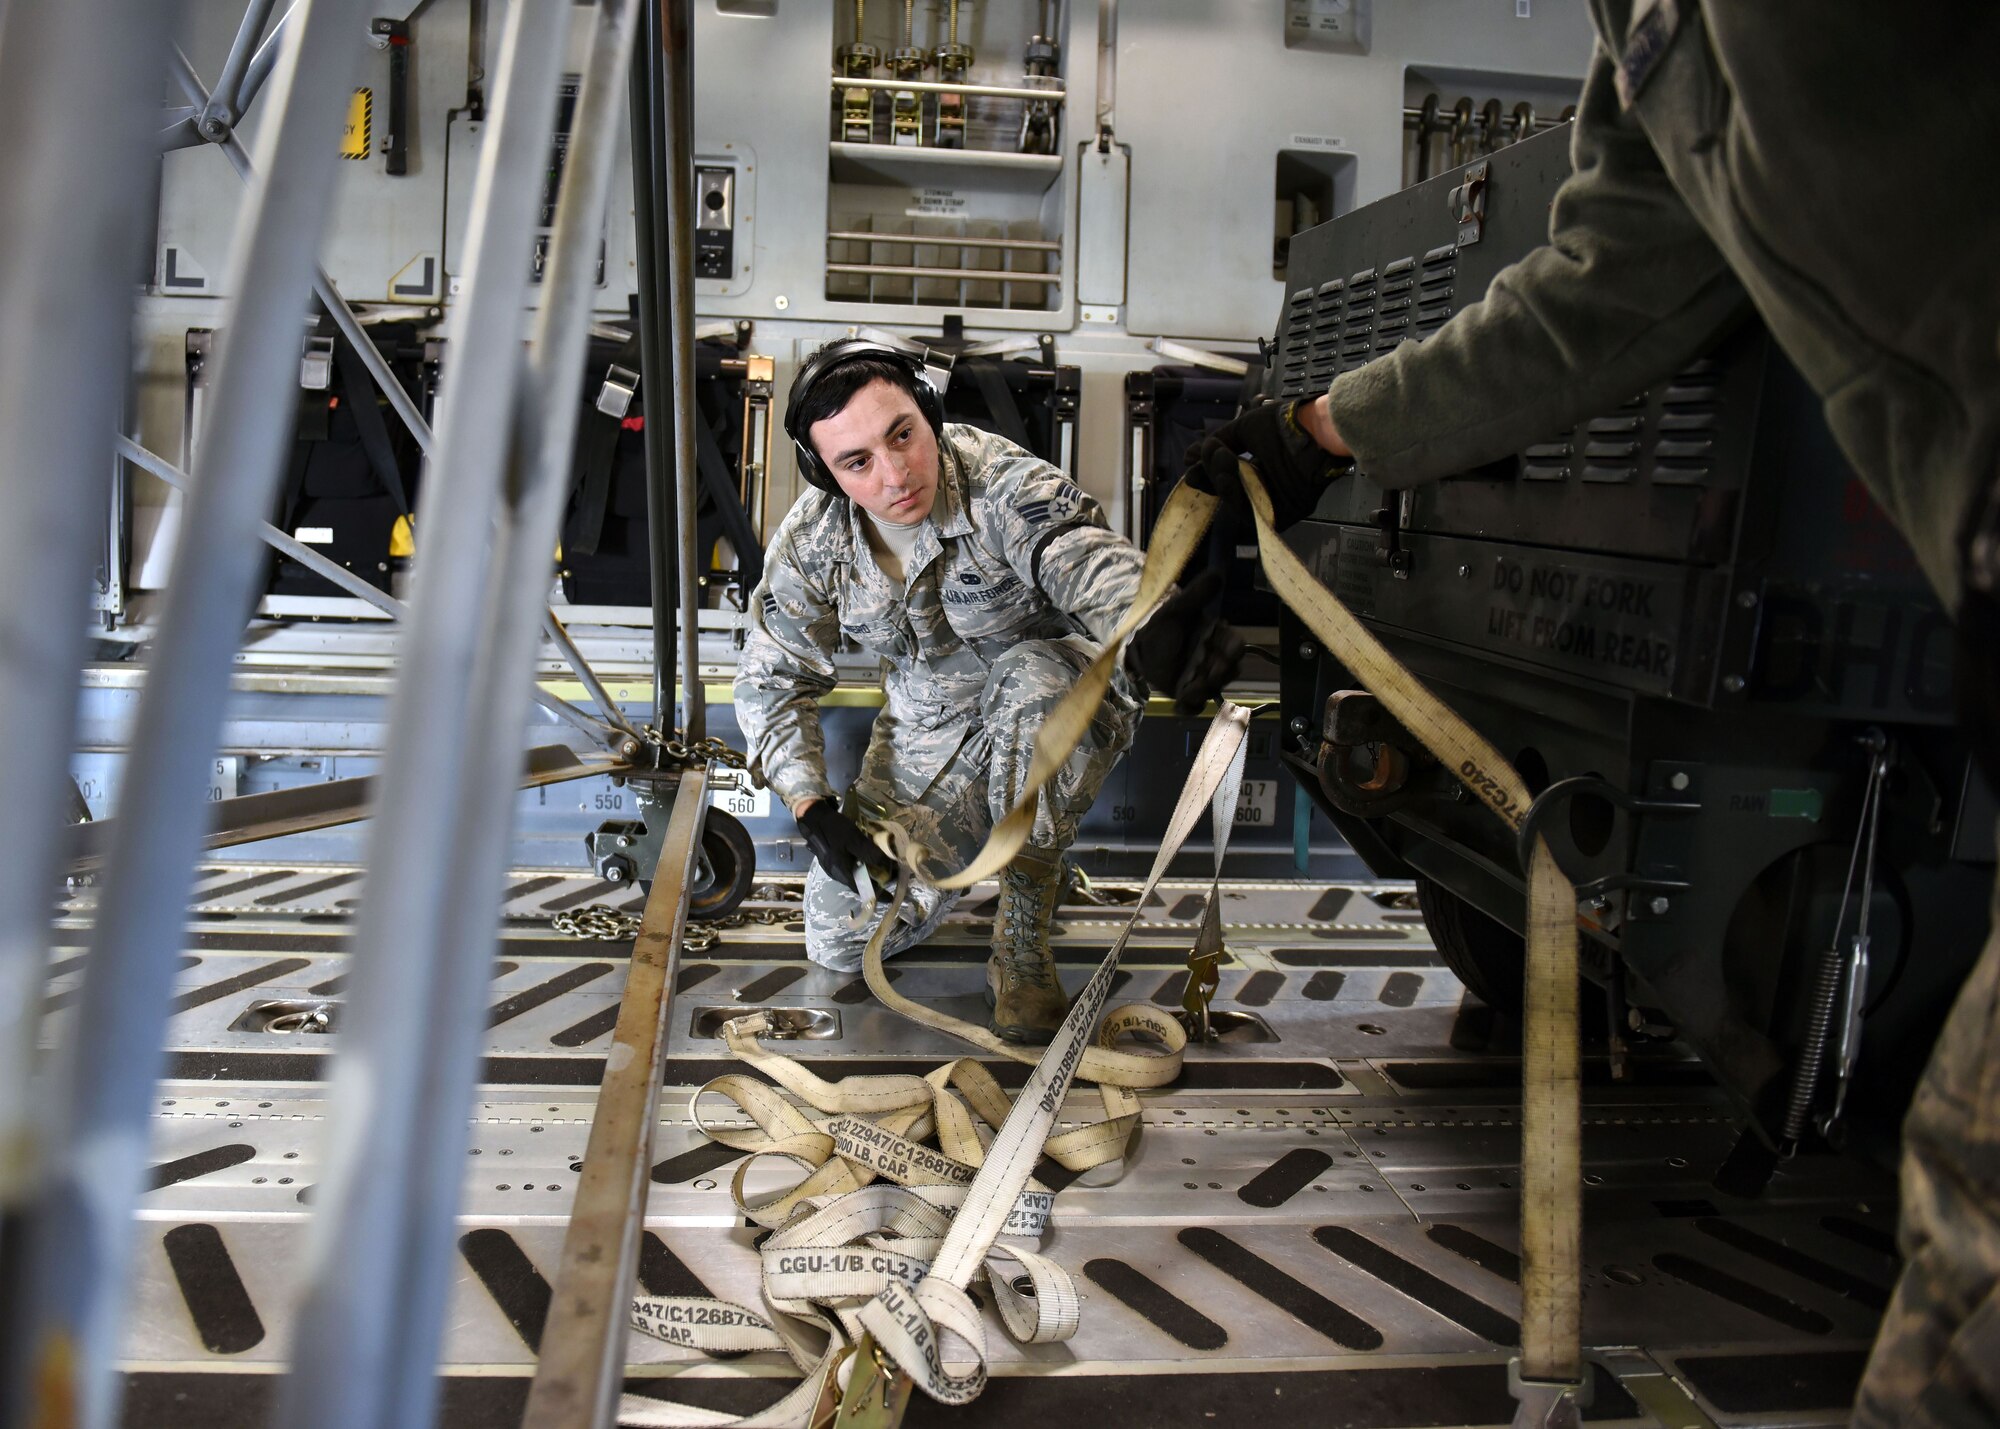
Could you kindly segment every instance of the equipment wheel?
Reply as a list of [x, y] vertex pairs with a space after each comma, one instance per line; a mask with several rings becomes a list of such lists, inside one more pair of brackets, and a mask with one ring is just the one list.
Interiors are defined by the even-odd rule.
[[745, 900], [755, 882], [756, 852], [752, 835], [737, 818], [723, 810], [711, 807], [706, 814], [697, 865], [695, 885], [691, 891], [688, 914], [692, 921], [711, 921], [727, 917]]
[[1437, 950], [1446, 964], [1474, 995], [1497, 1011], [1518, 1014], [1524, 1003], [1525, 938], [1430, 879], [1419, 876], [1416, 880], [1418, 903]]

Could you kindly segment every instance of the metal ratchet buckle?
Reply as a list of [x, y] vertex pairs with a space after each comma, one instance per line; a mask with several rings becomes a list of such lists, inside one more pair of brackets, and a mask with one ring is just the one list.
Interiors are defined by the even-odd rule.
[[901, 1423], [914, 1387], [913, 1383], [882, 1350], [870, 1333], [865, 1333], [853, 1352], [855, 1362], [833, 1423], [834, 1429], [893, 1429]]

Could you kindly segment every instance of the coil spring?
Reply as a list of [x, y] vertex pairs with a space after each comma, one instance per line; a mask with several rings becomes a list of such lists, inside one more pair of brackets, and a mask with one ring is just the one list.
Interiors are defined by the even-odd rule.
[[1811, 996], [1806, 1033], [1794, 1074], [1783, 1127], [1784, 1141], [1795, 1144], [1805, 1136], [1817, 1090], [1833, 1019], [1839, 1002], [1845, 960], [1837, 944], [1823, 955]]

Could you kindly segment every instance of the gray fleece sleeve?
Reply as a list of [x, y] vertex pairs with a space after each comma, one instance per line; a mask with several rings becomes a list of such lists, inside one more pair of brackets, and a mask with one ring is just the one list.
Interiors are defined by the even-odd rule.
[[1747, 298], [1719, 252], [1678, 195], [1635, 116], [1620, 108], [1613, 82], [1613, 63], [1600, 44], [1584, 87], [1572, 142], [1574, 171], [1553, 200], [1549, 243], [1497, 274], [1483, 300], [1465, 307], [1425, 342], [1406, 341], [1390, 354], [1335, 379], [1328, 390], [1330, 415], [1364, 476], [1386, 488], [1408, 487], [1497, 459], [1571, 424], [1577, 417], [1617, 405], [1685, 362], [1747, 307]]

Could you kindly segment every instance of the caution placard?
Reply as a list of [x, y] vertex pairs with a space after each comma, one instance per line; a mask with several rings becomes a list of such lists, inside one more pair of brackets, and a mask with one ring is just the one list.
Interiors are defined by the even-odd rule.
[[358, 87], [353, 91], [347, 111], [340, 149], [341, 158], [351, 160], [366, 160], [371, 153], [372, 133], [372, 88]]

